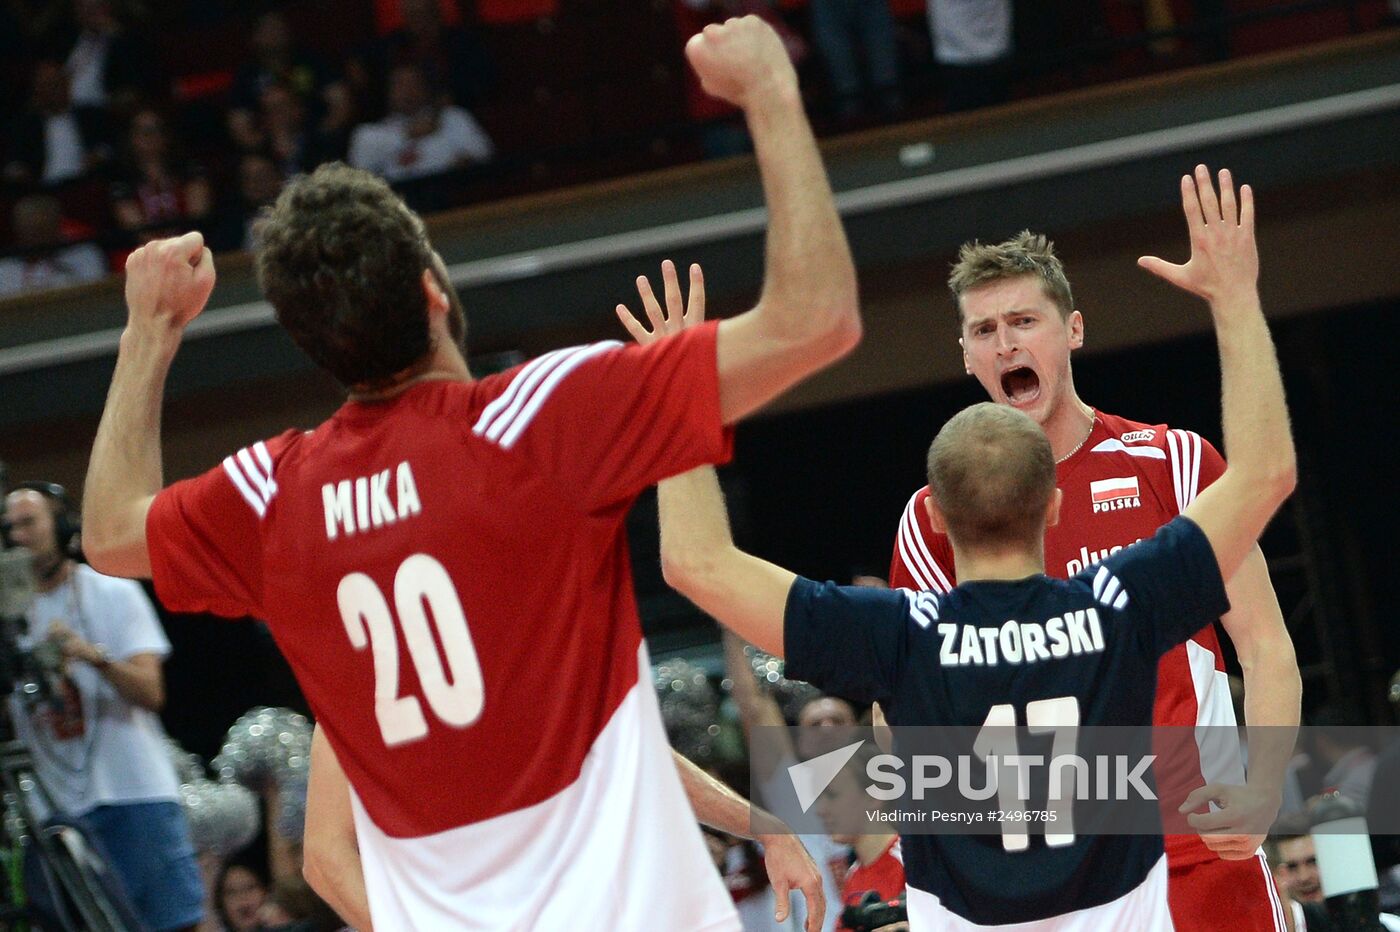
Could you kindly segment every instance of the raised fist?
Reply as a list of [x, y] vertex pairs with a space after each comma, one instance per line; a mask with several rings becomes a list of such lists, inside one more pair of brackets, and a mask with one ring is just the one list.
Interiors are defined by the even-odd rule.
[[797, 93], [797, 77], [786, 49], [775, 31], [759, 17], [751, 15], [708, 26], [687, 42], [686, 54], [706, 93], [745, 109], [765, 93]]
[[127, 259], [125, 293], [129, 314], [129, 322], [133, 324], [163, 323], [181, 329], [202, 311], [216, 282], [213, 258], [200, 233], [192, 232], [179, 237], [152, 241], [133, 252]]

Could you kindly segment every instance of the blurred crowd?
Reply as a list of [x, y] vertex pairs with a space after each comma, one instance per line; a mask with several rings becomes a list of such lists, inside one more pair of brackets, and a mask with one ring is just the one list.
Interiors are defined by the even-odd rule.
[[171, 231], [199, 228], [217, 251], [250, 248], [252, 222], [289, 176], [336, 158], [379, 173], [402, 188], [412, 207], [429, 211], [567, 180], [621, 173], [648, 165], [743, 152], [748, 139], [733, 111], [705, 96], [681, 61], [684, 41], [707, 24], [735, 15], [761, 15], [778, 29], [800, 71], [811, 111], [826, 132], [975, 107], [1082, 83], [1222, 57], [1231, 51], [1221, 0], [1086, 0], [1048, 5], [1019, 0], [669, 0], [637, 14], [564, 0], [297, 0], [251, 4], [185, 4], [170, 0], [4, 0], [0, 13], [0, 296], [97, 279], [120, 269], [130, 249]]

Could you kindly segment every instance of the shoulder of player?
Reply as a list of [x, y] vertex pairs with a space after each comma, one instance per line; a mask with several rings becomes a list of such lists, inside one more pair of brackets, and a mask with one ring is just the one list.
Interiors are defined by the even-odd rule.
[[1188, 428], [1176, 427], [1163, 423], [1151, 424], [1133, 421], [1099, 411], [1099, 416], [1105, 432], [1109, 435], [1108, 442], [1101, 441], [1099, 447], [1124, 447], [1130, 455], [1135, 450], [1153, 449], [1170, 456], [1174, 446], [1178, 452], [1193, 444], [1199, 445], [1206, 443], [1198, 433]]
[[509, 435], [517, 435], [535, 416], [561, 385], [568, 385], [570, 376], [626, 351], [627, 347], [618, 341], [608, 340], [554, 350], [505, 371], [463, 384], [473, 434], [497, 442]]

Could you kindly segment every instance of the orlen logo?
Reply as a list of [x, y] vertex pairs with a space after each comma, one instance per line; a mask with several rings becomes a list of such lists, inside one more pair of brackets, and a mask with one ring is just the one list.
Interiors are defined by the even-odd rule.
[[1121, 435], [1120, 440], [1124, 443], [1148, 442], [1154, 439], [1155, 435], [1155, 431], [1151, 429], [1144, 429], [1125, 433]]
[[1138, 477], [1133, 476], [1092, 481], [1090, 487], [1092, 508], [1094, 513], [1098, 513], [1128, 508], [1136, 508], [1140, 506]]

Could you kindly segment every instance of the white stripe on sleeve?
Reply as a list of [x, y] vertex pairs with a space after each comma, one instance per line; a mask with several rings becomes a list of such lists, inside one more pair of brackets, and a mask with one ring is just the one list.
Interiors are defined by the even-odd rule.
[[621, 346], [618, 341], [607, 341], [590, 346], [572, 355], [558, 365], [529, 397], [523, 408], [515, 415], [508, 413], [487, 432], [488, 438], [497, 439], [495, 435], [499, 429], [499, 444], [506, 449], [510, 449], [560, 382], [575, 368], [592, 358]]
[[268, 503], [273, 495], [270, 487], [270, 477], [264, 475], [260, 468], [254, 463], [253, 457], [248, 448], [238, 450], [236, 456], [237, 462], [242, 468], [245, 475], [261, 498], [264, 504]]
[[504, 392], [485, 407], [473, 428], [473, 434], [481, 435], [491, 426], [493, 421], [508, 408], [513, 406], [522, 392], [528, 392], [555, 365], [569, 354], [577, 350], [576, 346], [544, 354], [526, 365], [520, 370]]
[[266, 506], [260, 496], [254, 492], [233, 456], [228, 456], [222, 462], [223, 468], [241, 495], [259, 518], [265, 517]]

